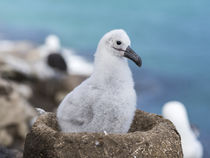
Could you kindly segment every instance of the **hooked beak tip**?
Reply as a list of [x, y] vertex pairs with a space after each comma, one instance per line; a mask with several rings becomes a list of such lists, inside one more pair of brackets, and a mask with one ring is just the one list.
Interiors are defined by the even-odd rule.
[[136, 64], [140, 67], [142, 66], [142, 61], [140, 57], [138, 61]]
[[137, 66], [141, 67], [142, 65], [142, 61], [140, 57], [134, 52], [136, 51], [133, 51], [130, 47], [129, 45], [125, 51], [124, 56], [130, 59], [135, 62]]

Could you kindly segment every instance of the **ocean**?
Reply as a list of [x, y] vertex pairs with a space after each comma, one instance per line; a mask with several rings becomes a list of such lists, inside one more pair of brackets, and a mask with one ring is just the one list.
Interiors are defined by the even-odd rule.
[[101, 1], [91, 0], [93, 1], [47, 0], [38, 0], [34, 1], [22, 0], [2, 0], [0, 3], [0, 39], [19, 40], [30, 40], [39, 44], [43, 43], [46, 36], [52, 33], [60, 37], [63, 46], [75, 49], [81, 55], [92, 61], [97, 44], [103, 34], [113, 29], [121, 28], [126, 30], [131, 39], [133, 49], [142, 57], [143, 65], [141, 69], [130, 63], [135, 81], [138, 98], [138, 108], [148, 112], [161, 114], [162, 105], [166, 102], [172, 100], [177, 100], [183, 102], [187, 108], [190, 121], [198, 127], [201, 133], [200, 139], [205, 148], [205, 158], [210, 156], [208, 149], [210, 146], [210, 86], [210, 72], [209, 68], [210, 64], [210, 0], [189, 0], [183, 1], [179, 0], [173, 1], [162, 0], [158, 1], [156, 0], [110, 1], [112, 0]]

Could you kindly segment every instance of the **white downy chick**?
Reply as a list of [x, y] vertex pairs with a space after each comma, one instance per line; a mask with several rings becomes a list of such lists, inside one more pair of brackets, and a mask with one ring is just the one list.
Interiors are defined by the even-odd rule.
[[59, 106], [57, 112], [57, 116], [58, 122], [63, 132], [103, 132], [105, 131], [109, 133], [126, 133], [129, 129], [133, 119], [136, 108], [136, 93], [134, 89], [134, 84], [131, 72], [126, 58], [133, 60], [139, 67], [142, 64], [141, 59], [130, 47], [130, 40], [128, 36], [124, 30], [114, 30], [109, 32], [103, 36], [99, 43], [95, 54], [94, 71], [92, 75], [86, 80], [82, 83], [66, 96]]

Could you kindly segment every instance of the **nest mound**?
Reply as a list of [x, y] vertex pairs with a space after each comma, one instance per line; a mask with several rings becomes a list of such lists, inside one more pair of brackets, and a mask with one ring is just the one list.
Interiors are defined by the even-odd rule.
[[34, 125], [31, 131], [27, 136], [25, 143], [24, 158], [112, 158], [110, 157], [119, 158], [154, 158], [152, 157], [161, 158], [182, 158], [183, 156], [181, 145], [181, 140], [179, 135], [173, 124], [168, 120], [165, 119], [158, 115], [152, 114], [137, 110], [131, 127], [128, 133], [124, 134], [114, 134], [94, 133], [64, 133], [60, 132], [57, 122], [56, 117], [54, 113], [48, 113], [44, 115], [40, 116]]

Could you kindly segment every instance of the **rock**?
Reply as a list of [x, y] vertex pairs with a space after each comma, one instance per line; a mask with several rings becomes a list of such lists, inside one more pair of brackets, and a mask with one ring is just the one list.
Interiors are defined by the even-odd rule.
[[33, 96], [29, 99], [30, 103], [36, 107], [38, 107], [51, 112], [56, 110], [59, 104], [66, 95], [74, 88], [78, 85], [85, 79], [88, 77], [84, 76], [68, 75], [64, 77], [59, 79], [38, 80], [36, 82], [32, 82], [31, 85], [33, 93]]
[[64, 133], [60, 132], [56, 119], [55, 113], [48, 113], [40, 116], [32, 128], [31, 132], [27, 135], [24, 148], [24, 158], [78, 158], [107, 158], [111, 157], [120, 158], [154, 158], [152, 157], [161, 158], [183, 158], [180, 136], [174, 126], [170, 121], [165, 119], [160, 116], [154, 114], [150, 114], [139, 110], [137, 110], [134, 120], [128, 134], [123, 134], [85, 133]]
[[[36, 78], [38, 77], [32, 75], [28, 75], [16, 70], [8, 64], [6, 64], [0, 57], [0, 77], [1, 77], [6, 80], [13, 84], [14, 89], [17, 89], [22, 96], [31, 104], [35, 107], [43, 108], [44, 109], [51, 112], [55, 110], [60, 102], [64, 97], [67, 93], [69, 93], [72, 89], [78, 85], [84, 80], [88, 77], [87, 76], [77, 75], [67, 75], [67, 74], [59, 78], [52, 78], [44, 79]], [[4, 91], [7, 89], [1, 89]], [[0, 92], [1, 94], [1, 90], [0, 88]]]
[[[44, 64], [46, 59], [42, 57], [44, 55], [39, 48], [32, 44], [26, 41], [14, 42], [4, 41], [0, 41], [0, 77], [8, 81], [12, 81], [13, 87], [16, 86], [19, 94], [23, 96], [29, 103], [35, 107], [41, 108], [51, 112], [55, 110], [64, 96], [68, 93], [75, 87], [88, 77], [87, 75], [76, 75], [64, 73], [60, 73], [56, 71], [51, 70], [51, 68], [45, 69], [47, 65]], [[46, 75], [49, 73], [55, 75]], [[1, 50], [1, 46], [5, 48]], [[49, 77], [43, 77], [47, 76]], [[0, 91], [1, 94], [1, 88]]]
[[23, 56], [27, 54], [28, 54], [29, 51], [35, 48], [35, 45], [32, 43], [28, 41], [14, 41], [4, 40], [0, 40], [0, 53], [10, 53], [16, 55], [17, 55], [17, 53]]
[[35, 116], [36, 114], [34, 110], [31, 106], [26, 100], [25, 96], [23, 96], [27, 94], [22, 94], [21, 91], [25, 91], [24, 92], [28, 90], [27, 88], [23, 86], [19, 89], [18, 90], [18, 86], [14, 83], [4, 80], [0, 78], [0, 130], [0, 145], [9, 146], [14, 145], [12, 144], [17, 143], [16, 141], [17, 139], [20, 143], [22, 139], [22, 145], [26, 135], [29, 131], [28, 124], [31, 118]]
[[23, 155], [21, 151], [14, 149], [8, 149], [4, 147], [0, 146], [0, 158], [22, 158]]
[[55, 111], [58, 105], [65, 95], [71, 91], [75, 87], [88, 77], [87, 76], [62, 74], [59, 73], [54, 76], [47, 78], [38, 76], [37, 74], [41, 74], [41, 76], [48, 72], [42, 71], [43, 57], [42, 57], [39, 49], [35, 45], [31, 43], [26, 41], [18, 42], [4, 41], [0, 41], [0, 109], [0, 145], [12, 148], [23, 149], [23, 145], [25, 140], [26, 135], [29, 131], [30, 126], [33, 122], [35, 116], [37, 115], [33, 107], [39, 107], [47, 111]]

